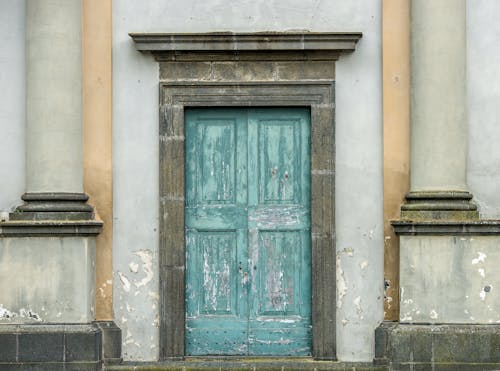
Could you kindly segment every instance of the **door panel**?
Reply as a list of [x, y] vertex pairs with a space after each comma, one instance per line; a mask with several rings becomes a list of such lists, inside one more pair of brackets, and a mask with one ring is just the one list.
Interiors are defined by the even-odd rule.
[[185, 111], [186, 129], [186, 349], [187, 355], [309, 355], [311, 350], [310, 231], [310, 199], [309, 110], [296, 108], [278, 109], [193, 109]]
[[248, 340], [248, 321], [247, 288], [241, 277], [247, 258], [247, 214], [245, 208], [247, 204], [246, 139], [246, 113], [239, 110], [188, 110], [185, 115], [186, 146], [186, 280], [186, 352], [191, 355], [222, 354], [232, 355], [246, 353]]
[[310, 143], [309, 111], [304, 109], [282, 109], [258, 109], [249, 114], [248, 123], [249, 178], [248, 187], [249, 200], [248, 213], [249, 243], [248, 248], [251, 267], [253, 271], [251, 289], [249, 295], [249, 355], [309, 355], [311, 350], [310, 231]]

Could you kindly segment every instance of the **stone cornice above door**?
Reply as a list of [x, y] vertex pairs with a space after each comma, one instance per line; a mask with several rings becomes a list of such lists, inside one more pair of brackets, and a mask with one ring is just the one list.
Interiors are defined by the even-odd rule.
[[191, 34], [185, 33], [176, 34], [168, 33], [130, 33], [138, 51], [152, 53], [158, 61], [183, 61], [187, 60], [196, 61], [232, 60], [337, 60], [341, 54], [354, 51], [356, 44], [362, 36], [362, 32], [333, 32], [329, 33], [317, 32], [267, 32], [245, 33], [219, 32], [221, 33], [195, 33]]

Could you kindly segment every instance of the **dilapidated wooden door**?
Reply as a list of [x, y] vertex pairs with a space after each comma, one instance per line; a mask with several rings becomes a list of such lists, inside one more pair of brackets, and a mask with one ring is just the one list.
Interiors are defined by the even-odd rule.
[[311, 355], [311, 313], [310, 188], [310, 111], [305, 108], [211, 108], [207, 109], [187, 109], [185, 113], [186, 161], [186, 355]]

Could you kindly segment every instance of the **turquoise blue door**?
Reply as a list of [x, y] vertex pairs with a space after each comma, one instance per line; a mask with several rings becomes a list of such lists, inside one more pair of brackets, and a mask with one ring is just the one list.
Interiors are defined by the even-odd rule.
[[311, 309], [310, 192], [310, 111], [304, 108], [247, 109], [243, 108], [213, 108], [207, 109], [189, 109], [185, 111], [186, 164], [186, 355], [311, 355]]

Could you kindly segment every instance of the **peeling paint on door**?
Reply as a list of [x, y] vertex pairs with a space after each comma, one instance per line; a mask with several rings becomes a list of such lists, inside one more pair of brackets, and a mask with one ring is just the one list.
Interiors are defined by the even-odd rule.
[[186, 290], [186, 353], [192, 355], [311, 355], [310, 240], [310, 203], [309, 110], [294, 109], [199, 109], [186, 111]]

